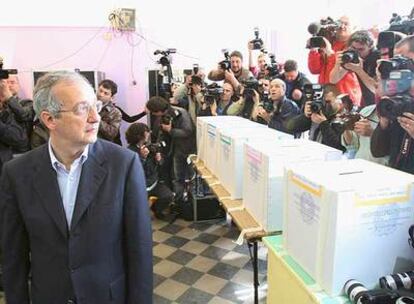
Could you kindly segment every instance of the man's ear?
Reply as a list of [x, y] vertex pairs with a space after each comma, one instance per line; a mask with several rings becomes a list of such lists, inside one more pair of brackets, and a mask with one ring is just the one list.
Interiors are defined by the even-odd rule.
[[42, 111], [40, 115], [40, 119], [43, 124], [50, 130], [52, 130], [56, 128], [56, 120], [57, 118], [53, 116], [48, 112], [46, 111]]

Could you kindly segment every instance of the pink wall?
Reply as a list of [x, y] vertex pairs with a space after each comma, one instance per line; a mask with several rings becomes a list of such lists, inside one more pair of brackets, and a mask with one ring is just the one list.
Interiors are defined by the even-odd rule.
[[[115, 81], [120, 88], [116, 98], [118, 104], [132, 114], [142, 111], [146, 100], [147, 91], [146, 66], [147, 57], [141, 55], [146, 53], [143, 44], [133, 45], [139, 43], [139, 38], [132, 33], [124, 34], [112, 32], [109, 28], [101, 27], [0, 27], [0, 54], [4, 59], [4, 68], [18, 68], [22, 89], [21, 96], [31, 98], [33, 87], [32, 71], [47, 70], [70, 69], [78, 68], [82, 70], [98, 70], [106, 73], [106, 77]], [[137, 85], [132, 84], [134, 74]]]

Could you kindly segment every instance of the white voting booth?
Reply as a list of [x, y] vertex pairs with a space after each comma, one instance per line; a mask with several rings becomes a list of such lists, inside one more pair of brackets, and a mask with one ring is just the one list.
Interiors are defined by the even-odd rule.
[[238, 199], [242, 198], [243, 178], [244, 171], [243, 144], [252, 140], [256, 140], [261, 139], [270, 145], [284, 139], [293, 139], [292, 135], [288, 134], [268, 128], [257, 128], [253, 127], [251, 128], [220, 129], [218, 132], [218, 156], [216, 162], [216, 170], [218, 178], [225, 188], [230, 194], [232, 199]]
[[321, 286], [329, 294], [333, 296], [341, 294], [344, 283], [350, 279], [357, 279], [368, 288], [373, 288], [378, 282], [379, 277], [389, 274], [413, 269], [414, 249], [408, 245], [408, 229], [414, 222], [414, 209], [413, 190], [414, 176], [373, 163], [361, 160], [345, 160], [347, 161], [305, 163], [292, 165], [285, 175], [287, 191], [285, 204], [284, 233], [285, 247], [289, 253]]
[[243, 196], [243, 203], [245, 207], [263, 227], [265, 231], [280, 231], [283, 227], [283, 209], [284, 193], [283, 180], [285, 167], [294, 163], [321, 160], [339, 160], [342, 156], [342, 152], [336, 149], [308, 140], [291, 139], [271, 142], [258, 140], [246, 142], [244, 148]]
[[[222, 130], [231, 130], [236, 129], [240, 130], [253, 129], [268, 129], [268, 127], [239, 117], [235, 118], [234, 116], [218, 116], [217, 119], [208, 119], [205, 123], [200, 126], [203, 128], [202, 133], [198, 134], [201, 137], [196, 139], [199, 143], [201, 155], [200, 154], [199, 159], [203, 160], [207, 168], [216, 176], [218, 171], [217, 165], [218, 161], [219, 141], [219, 132]], [[226, 117], [229, 119], [224, 119], [221, 117]]]
[[236, 116], [204, 116], [202, 117], [197, 117], [196, 128], [197, 153], [199, 159], [204, 161], [205, 157], [205, 147], [207, 132], [207, 126], [209, 122], [213, 124], [220, 124], [220, 122], [228, 122], [233, 121], [241, 123], [244, 123], [249, 120]]

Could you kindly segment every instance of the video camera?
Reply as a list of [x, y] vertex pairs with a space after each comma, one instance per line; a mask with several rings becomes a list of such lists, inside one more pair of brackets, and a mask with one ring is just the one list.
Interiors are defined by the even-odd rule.
[[171, 58], [170, 54], [172, 54], [176, 53], [176, 49], [172, 48], [168, 48], [168, 49], [164, 51], [162, 50], [156, 50], [154, 53], [154, 55], [164, 55], [156, 62], [164, 66], [170, 65], [172, 61]]
[[400, 32], [405, 34], [410, 35], [414, 34], [414, 20], [413, 16], [401, 16], [395, 13], [393, 13], [390, 22], [390, 26], [388, 30], [389, 31], [393, 31]]
[[389, 79], [392, 71], [403, 70], [408, 70], [412, 72], [414, 72], [414, 60], [400, 55], [397, 55], [392, 58], [388, 59], [383, 59], [379, 60], [378, 69], [381, 75], [381, 79]]
[[262, 39], [260, 38], [259, 37], [259, 31], [258, 27], [255, 27], [254, 30], [255, 39], [254, 39], [249, 42], [253, 44], [253, 49], [256, 50], [261, 50], [263, 48], [263, 44], [264, 44]]
[[322, 85], [318, 84], [305, 84], [304, 87], [304, 92], [306, 100], [307, 101], [312, 101], [310, 107], [312, 113], [319, 113], [322, 109], [324, 107], [323, 94], [323, 89]]
[[207, 105], [211, 105], [212, 104], [216, 101], [219, 100], [220, 97], [223, 92], [223, 88], [216, 83], [212, 83], [202, 90], [204, 97], [204, 101]]
[[325, 43], [323, 37], [332, 43], [335, 41], [336, 33], [340, 26], [339, 22], [335, 21], [330, 17], [325, 18], [327, 19], [322, 19], [318, 22], [311, 23], [308, 27], [308, 32], [313, 36], [310, 40], [309, 48], [318, 48], [325, 47]]
[[269, 66], [267, 63], [266, 65], [266, 69], [268, 77], [274, 78], [280, 75], [280, 70], [275, 58], [275, 55], [271, 53], [269, 53], [270, 62]]
[[410, 93], [414, 79], [414, 60], [399, 55], [389, 59], [379, 61], [378, 69], [381, 75], [380, 84], [384, 96], [377, 105], [378, 110], [381, 116], [387, 117], [394, 120], [400, 114], [405, 111], [414, 112], [412, 108], [413, 98]]
[[224, 70], [230, 70], [231, 68], [231, 62], [229, 52], [227, 49], [223, 49], [222, 51], [224, 55], [225, 58], [226, 59], [220, 62], [219, 63], [220, 68]]
[[242, 95], [245, 99], [251, 97], [253, 97], [258, 90], [259, 86], [259, 82], [256, 78], [252, 77], [249, 78], [249, 79], [242, 81], [242, 85], [244, 86], [243, 95]]
[[0, 57], [0, 80], [3, 79], [8, 79], [10, 74], [11, 75], [14, 74], [14, 75], [18, 73], [17, 69], [3, 69], [3, 58]]

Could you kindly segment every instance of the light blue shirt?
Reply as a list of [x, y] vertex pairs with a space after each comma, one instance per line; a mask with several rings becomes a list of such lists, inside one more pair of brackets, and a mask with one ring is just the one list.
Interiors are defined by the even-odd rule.
[[49, 139], [48, 145], [50, 157], [53, 169], [57, 172], [57, 179], [65, 213], [68, 226], [70, 228], [72, 218], [76, 200], [80, 178], [84, 162], [87, 160], [88, 154], [88, 145], [78, 159], [75, 159], [68, 171], [63, 164], [57, 159], [53, 151], [51, 144]]

